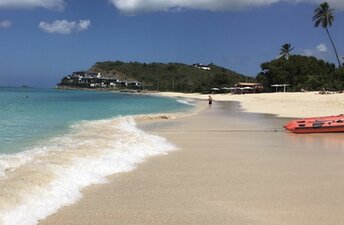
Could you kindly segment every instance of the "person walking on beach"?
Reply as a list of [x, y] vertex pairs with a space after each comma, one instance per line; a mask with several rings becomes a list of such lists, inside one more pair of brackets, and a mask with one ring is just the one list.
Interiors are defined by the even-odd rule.
[[210, 94], [208, 97], [208, 99], [209, 109], [210, 107], [211, 109], [213, 100]]

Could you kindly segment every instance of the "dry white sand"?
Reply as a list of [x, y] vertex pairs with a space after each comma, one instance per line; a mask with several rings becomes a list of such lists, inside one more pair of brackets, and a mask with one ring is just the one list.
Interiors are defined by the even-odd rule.
[[[344, 114], [344, 94], [326, 94], [322, 95], [317, 92], [297, 92], [293, 93], [273, 93], [251, 94], [242, 95], [220, 94], [211, 95], [215, 101], [239, 101], [244, 111], [250, 112], [274, 114], [280, 117], [292, 117], [297, 118], [321, 116]], [[161, 92], [159, 95], [170, 97], [180, 97], [198, 99], [207, 99], [209, 95], [195, 94], [189, 94], [166, 92]]]

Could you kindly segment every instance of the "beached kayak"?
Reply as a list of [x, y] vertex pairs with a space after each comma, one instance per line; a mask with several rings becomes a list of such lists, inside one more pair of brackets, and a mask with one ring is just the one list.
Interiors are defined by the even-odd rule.
[[340, 132], [344, 132], [344, 115], [342, 114], [335, 116], [315, 117], [305, 118], [291, 121], [285, 124], [283, 127], [289, 131], [296, 133], [319, 133]]

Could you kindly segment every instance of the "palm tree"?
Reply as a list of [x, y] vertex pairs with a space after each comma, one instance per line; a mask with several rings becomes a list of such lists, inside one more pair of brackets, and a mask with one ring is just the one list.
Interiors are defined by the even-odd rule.
[[338, 62], [338, 66], [341, 67], [341, 64], [339, 59], [338, 54], [333, 41], [329, 32], [328, 27], [329, 26], [331, 26], [334, 20], [334, 18], [333, 13], [334, 9], [330, 9], [329, 4], [326, 2], [324, 2], [318, 6], [315, 10], [315, 14], [313, 17], [314, 26], [317, 27], [321, 24], [324, 29], [325, 29], [328, 36], [330, 40], [332, 45], [335, 52], [336, 57]]
[[280, 50], [280, 58], [284, 58], [288, 60], [290, 55], [291, 55], [291, 51], [295, 48], [293, 47], [292, 49], [291, 44], [287, 43], [285, 43]]

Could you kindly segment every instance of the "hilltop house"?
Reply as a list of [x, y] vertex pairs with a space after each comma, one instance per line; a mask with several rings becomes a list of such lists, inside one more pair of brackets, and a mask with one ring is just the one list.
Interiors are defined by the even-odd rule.
[[70, 75], [71, 77], [86, 78], [101, 78], [101, 74], [99, 73], [92, 72], [78, 71], [79, 72], [74, 72]]
[[205, 70], [211, 70], [210, 66], [208, 65], [203, 65], [199, 63], [195, 64], [193, 64], [194, 67]]

